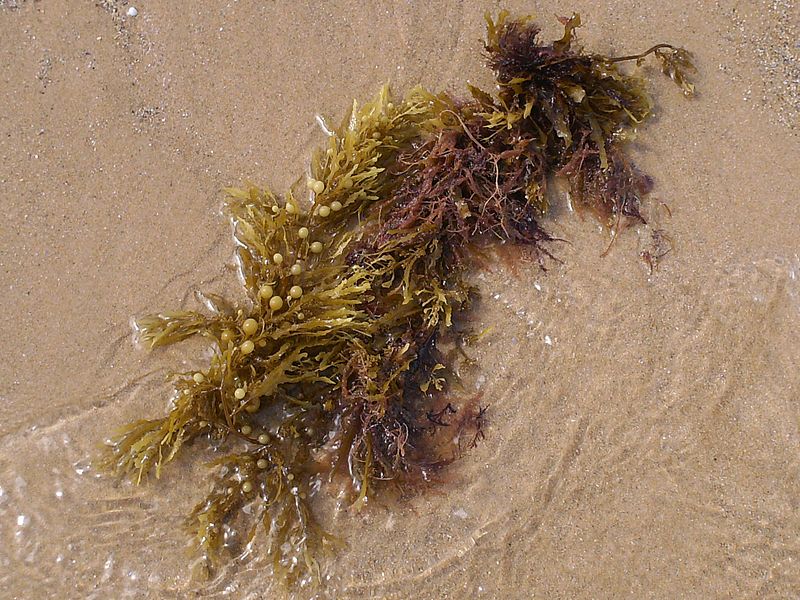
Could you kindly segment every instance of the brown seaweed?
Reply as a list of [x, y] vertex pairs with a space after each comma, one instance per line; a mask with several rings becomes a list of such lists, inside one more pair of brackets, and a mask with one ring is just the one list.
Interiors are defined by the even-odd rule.
[[[642, 204], [653, 182], [635, 168], [626, 151], [626, 143], [651, 113], [652, 103], [639, 74], [622, 72], [620, 65], [653, 55], [687, 96], [694, 91], [687, 77], [694, 71], [688, 52], [661, 43], [642, 54], [614, 58], [585, 52], [575, 42], [580, 16], [562, 19], [564, 35], [552, 43], [541, 42], [539, 28], [529, 19], [509, 19], [505, 12], [495, 21], [487, 17], [486, 53], [499, 88], [494, 95], [470, 86], [467, 100], [416, 88], [394, 100], [385, 86], [374, 100], [352, 110], [312, 159], [306, 193], [298, 184], [283, 197], [259, 188], [228, 189], [227, 211], [234, 225], [237, 258], [248, 301], [238, 307], [217, 296], [204, 297], [207, 312], [164, 312], [137, 320], [138, 340], [153, 348], [200, 335], [214, 351], [205, 370], [174, 374], [172, 408], [166, 417], [132, 423], [109, 442], [103, 465], [140, 483], [151, 471], [157, 476], [190, 441], [214, 445], [231, 453], [211, 464], [217, 474], [208, 496], [195, 507], [188, 520], [205, 571], [213, 570], [222, 560], [260, 550], [271, 557], [275, 575], [292, 585], [319, 580], [321, 551], [338, 543], [316, 523], [312, 498], [325, 490], [357, 509], [390, 489], [415, 490], [485, 436], [486, 407], [477, 399], [460, 402], [453, 391], [454, 355], [441, 350], [478, 293], [465, 280], [479, 250], [500, 239], [542, 262], [551, 256], [551, 238], [540, 224], [548, 209], [548, 184], [557, 176], [567, 181], [574, 204], [591, 212], [616, 233], [628, 222], [643, 221]], [[225, 530], [238, 532], [237, 543], [226, 541]]]

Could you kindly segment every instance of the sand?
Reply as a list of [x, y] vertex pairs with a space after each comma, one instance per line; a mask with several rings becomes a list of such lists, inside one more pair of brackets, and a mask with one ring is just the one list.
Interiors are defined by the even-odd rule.
[[[469, 383], [489, 404], [487, 439], [449, 470], [446, 483], [396, 509], [377, 506], [359, 515], [340, 514], [329, 524], [349, 545], [330, 565], [323, 598], [800, 598], [800, 144], [798, 134], [798, 8], [790, 1], [560, 1], [503, 3], [514, 12], [536, 12], [550, 36], [559, 30], [553, 15], [581, 11], [585, 46], [608, 53], [628, 53], [664, 40], [693, 50], [701, 70], [698, 98], [687, 102], [664, 77], [653, 81], [658, 116], [641, 133], [633, 152], [639, 165], [655, 177], [654, 217], [673, 239], [674, 250], [652, 275], [637, 253], [649, 232], [629, 228], [604, 258], [608, 235], [559, 205], [546, 225], [566, 241], [547, 274], [529, 264], [500, 265], [480, 279], [484, 297], [475, 319], [493, 330], [474, 351], [481, 367]], [[500, 8], [495, 2], [364, 3], [360, 2], [135, 2], [139, 15], [127, 18], [125, 1], [0, 1], [0, 340], [0, 596], [7, 598], [278, 598], [263, 557], [225, 569], [210, 583], [191, 581], [180, 520], [206, 487], [204, 468], [186, 457], [171, 466], [162, 480], [137, 488], [98, 476], [87, 461], [107, 433], [126, 420], [162, 413], [169, 393], [163, 377], [197, 354], [182, 346], [150, 354], [133, 346], [128, 318], [154, 310], [192, 305], [193, 289], [236, 292], [230, 231], [219, 212], [222, 187], [248, 180], [282, 190], [304, 171], [309, 150], [322, 139], [314, 114], [339, 118], [353, 98], [367, 98], [387, 79], [400, 92], [417, 83], [457, 92], [466, 80], [487, 86], [491, 77], [481, 63], [482, 13]]]

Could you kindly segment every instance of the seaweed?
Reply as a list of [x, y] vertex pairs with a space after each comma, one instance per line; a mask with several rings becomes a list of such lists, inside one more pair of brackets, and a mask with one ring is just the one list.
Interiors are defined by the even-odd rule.
[[314, 497], [327, 490], [341, 505], [359, 510], [380, 494], [409, 493], [436, 479], [437, 472], [485, 438], [487, 409], [478, 398], [457, 399], [455, 353], [442, 351], [449, 344], [464, 354], [459, 339], [476, 339], [453, 326], [479, 295], [466, 276], [493, 242], [503, 240], [543, 266], [552, 256], [552, 238], [540, 223], [548, 208], [548, 187], [556, 177], [567, 182], [574, 205], [591, 212], [616, 235], [629, 222], [643, 222], [642, 204], [653, 182], [631, 162], [625, 146], [653, 110], [643, 77], [619, 68], [626, 61], [638, 65], [651, 54], [687, 96], [693, 94], [691, 56], [685, 51], [662, 43], [641, 54], [614, 58], [586, 52], [577, 44], [578, 15], [561, 19], [565, 34], [549, 44], [539, 40], [540, 30], [530, 18], [510, 19], [504, 11], [495, 21], [487, 16], [486, 55], [499, 87], [495, 95], [470, 86], [467, 100], [417, 87], [394, 99], [386, 85], [364, 106], [356, 104], [313, 157], [304, 190], [302, 178], [282, 197], [256, 187], [227, 189], [226, 210], [233, 224], [237, 259], [247, 300], [241, 307], [212, 294], [200, 296], [206, 311], [163, 312], [136, 321], [138, 340], [152, 349], [201, 335], [213, 351], [206, 369], [174, 374], [171, 410], [164, 418], [133, 422], [109, 441], [102, 465], [139, 483], [151, 472], [156, 476], [191, 442], [230, 452], [210, 465], [216, 474], [209, 495], [194, 508], [188, 520], [203, 571], [210, 574], [225, 560], [261, 550], [271, 557], [275, 575], [290, 585], [306, 585], [320, 580], [320, 556], [340, 543], [321, 527], [315, 515]]

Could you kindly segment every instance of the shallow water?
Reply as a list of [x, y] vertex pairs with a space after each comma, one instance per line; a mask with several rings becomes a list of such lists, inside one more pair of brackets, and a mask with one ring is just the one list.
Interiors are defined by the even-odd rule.
[[[502, 263], [479, 279], [484, 298], [475, 311], [476, 325], [493, 329], [474, 349], [480, 368], [466, 378], [489, 406], [487, 439], [449, 470], [445, 484], [395, 510], [376, 505], [359, 515], [340, 514], [328, 525], [350, 545], [329, 567], [325, 598], [727, 597], [800, 597], [800, 373], [800, 150], [795, 99], [775, 77], [777, 57], [797, 56], [781, 36], [796, 29], [800, 14], [792, 2], [638, 3], [616, 0], [605, 2], [506, 3], [513, 12], [535, 12], [553, 36], [559, 27], [551, 15], [580, 10], [586, 25], [580, 32], [587, 47], [619, 54], [665, 40], [693, 49], [702, 70], [699, 98], [687, 103], [667, 80], [653, 80], [659, 114], [637, 140], [636, 160], [656, 181], [652, 218], [674, 241], [674, 250], [652, 275], [637, 254], [649, 232], [629, 228], [601, 258], [609, 240], [596, 224], [559, 206], [547, 225], [564, 242], [546, 273], [526, 262]], [[398, 91], [419, 83], [459, 91], [465, 78], [485, 86], [491, 79], [480, 58], [483, 10], [498, 10], [494, 3], [447, 2], [361, 6], [353, 0], [321, 4], [269, 3], [263, 7], [146, 2], [135, 19], [122, 18], [122, 3], [29, 2], [0, 6], [0, 48], [3, 52], [0, 123], [0, 286], [3, 302], [0, 329], [7, 350], [0, 372], [0, 589], [6, 598], [276, 597], [263, 556], [229, 567], [210, 583], [191, 582], [181, 520], [207, 485], [201, 461], [177, 460], [163, 479], [138, 488], [95, 476], [87, 459], [115, 425], [163, 411], [167, 399], [166, 372], [197, 355], [184, 345], [148, 355], [131, 344], [129, 316], [190, 303], [193, 289], [235, 291], [229, 230], [218, 213], [222, 186], [248, 179], [281, 190], [301, 174], [310, 148], [322, 138], [313, 115], [340, 116], [353, 96], [365, 99], [387, 78]]]

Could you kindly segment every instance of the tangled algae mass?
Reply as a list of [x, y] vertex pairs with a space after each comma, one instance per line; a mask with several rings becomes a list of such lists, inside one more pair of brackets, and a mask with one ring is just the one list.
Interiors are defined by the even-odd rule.
[[564, 36], [550, 44], [539, 40], [539, 29], [529, 18], [511, 19], [503, 12], [495, 21], [487, 17], [486, 55], [498, 82], [495, 95], [470, 86], [466, 101], [418, 87], [397, 99], [384, 86], [372, 101], [353, 109], [312, 158], [309, 177], [281, 197], [257, 188], [227, 190], [226, 208], [233, 222], [246, 303], [238, 307], [216, 295], [203, 295], [206, 311], [163, 312], [137, 319], [138, 340], [153, 348], [201, 335], [214, 351], [203, 371], [174, 373], [171, 407], [166, 417], [132, 422], [109, 441], [102, 461], [107, 468], [140, 484], [150, 472], [157, 477], [177, 454], [210, 445], [219, 453], [209, 495], [195, 506], [187, 520], [203, 572], [212, 572], [222, 561], [253, 552], [267, 553], [273, 563], [275, 577], [290, 585], [312, 584], [320, 578], [320, 557], [339, 543], [320, 527], [314, 513], [314, 496], [328, 493], [342, 506], [360, 509], [374, 496], [417, 489], [483, 437], [484, 409], [477, 400], [459, 402], [451, 390], [457, 379], [453, 363], [471, 336], [455, 323], [478, 293], [466, 280], [467, 272], [497, 239], [519, 247], [521, 259], [540, 261], [550, 255], [551, 239], [539, 222], [548, 209], [548, 186], [557, 179], [568, 185], [573, 204], [592, 213], [616, 233], [628, 223], [644, 221], [641, 202], [652, 186], [650, 179], [635, 168], [625, 151], [625, 145], [653, 108], [641, 76], [620, 70], [619, 65], [654, 58], [688, 97], [694, 90], [686, 76], [695, 70], [686, 51], [662, 43], [641, 54], [614, 58], [586, 52], [575, 43], [580, 17], [563, 18]]

